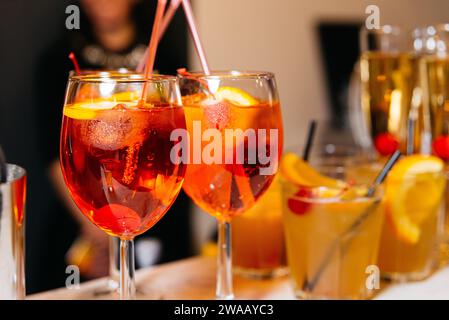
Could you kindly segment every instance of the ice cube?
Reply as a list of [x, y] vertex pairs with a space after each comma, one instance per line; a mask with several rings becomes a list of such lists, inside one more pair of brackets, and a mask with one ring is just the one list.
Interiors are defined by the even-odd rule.
[[202, 106], [204, 116], [205, 115], [204, 119], [206, 122], [206, 126], [210, 128], [215, 128], [221, 130], [232, 125], [231, 122], [231, 105], [225, 101], [221, 101], [213, 99], [208, 99], [203, 101]]
[[81, 125], [81, 135], [85, 143], [95, 148], [111, 151], [121, 149], [127, 146], [131, 146], [144, 140], [147, 130], [145, 130], [148, 125], [148, 116], [145, 112], [127, 111], [127, 105], [118, 104], [111, 110], [105, 110], [98, 113], [95, 119], [87, 121], [83, 121]]

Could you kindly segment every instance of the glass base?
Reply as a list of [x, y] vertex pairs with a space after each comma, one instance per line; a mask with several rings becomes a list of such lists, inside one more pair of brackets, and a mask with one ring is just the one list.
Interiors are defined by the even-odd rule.
[[446, 266], [449, 265], [449, 239], [448, 239], [440, 245], [439, 255], [439, 259], [438, 266], [441, 268]]
[[234, 274], [244, 278], [259, 280], [272, 279], [289, 275], [288, 267], [282, 267], [271, 269], [273, 268], [265, 269], [244, 268], [242, 267], [234, 266]]
[[374, 292], [369, 291], [369, 292], [347, 296], [329, 296], [312, 293], [303, 291], [304, 290], [294, 290], [294, 293], [297, 299], [304, 300], [366, 300], [370, 299], [374, 296]]
[[118, 293], [118, 282], [114, 280], [109, 278], [107, 281], [106, 286], [102, 288], [99, 288], [92, 292], [93, 296], [98, 297], [113, 295], [119, 294]]
[[435, 268], [431, 266], [429, 266], [422, 271], [416, 272], [403, 273], [399, 272], [387, 272], [381, 273], [381, 279], [390, 282], [401, 283], [417, 281], [421, 281], [427, 279], [432, 273]]

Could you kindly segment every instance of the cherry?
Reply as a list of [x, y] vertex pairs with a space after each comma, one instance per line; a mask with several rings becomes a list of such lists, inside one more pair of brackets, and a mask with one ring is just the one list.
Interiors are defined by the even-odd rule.
[[312, 191], [302, 188], [295, 194], [294, 198], [288, 199], [287, 205], [291, 212], [297, 215], [303, 215], [307, 213], [308, 212], [311, 205], [310, 203], [302, 201], [302, 200], [296, 198], [296, 197], [300, 197], [302, 198], [311, 196], [311, 192]]
[[433, 145], [432, 144], [434, 154], [442, 159], [442, 160], [447, 161], [449, 160], [449, 136], [447, 135], [442, 135], [440, 136], [434, 140]]
[[141, 219], [139, 215], [132, 209], [122, 205], [118, 204], [108, 204], [99, 210], [95, 212], [93, 221], [99, 226], [104, 229], [109, 230], [114, 234], [118, 236], [127, 233], [133, 233], [137, 231], [141, 225]]
[[387, 156], [393, 154], [399, 147], [399, 143], [395, 136], [389, 133], [383, 133], [378, 135], [375, 139], [374, 143], [377, 150], [382, 156]]

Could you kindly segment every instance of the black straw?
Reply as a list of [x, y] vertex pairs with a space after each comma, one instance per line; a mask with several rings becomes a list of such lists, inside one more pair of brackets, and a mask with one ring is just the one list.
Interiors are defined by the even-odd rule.
[[[363, 213], [340, 235], [331, 244], [326, 254], [317, 271], [310, 281], [306, 280], [303, 286], [303, 290], [313, 291], [320, 279], [322, 274], [329, 264], [334, 253], [341, 244], [342, 246], [342, 255], [346, 254], [348, 243], [340, 240], [345, 240], [349, 241], [359, 226], [369, 217], [376, 207], [377, 201], [367, 208], [367, 210]], [[377, 187], [383, 182], [394, 165], [397, 162], [401, 155], [401, 151], [396, 151], [389, 159], [368, 190], [367, 195], [369, 197], [374, 197]]]
[[414, 152], [414, 145], [415, 125], [416, 119], [412, 118], [411, 117], [408, 121], [407, 136], [407, 155], [412, 155]]
[[0, 183], [5, 183], [7, 180], [7, 170], [6, 159], [3, 151], [0, 145]]
[[309, 160], [310, 154], [311, 149], [315, 135], [317, 125], [317, 121], [315, 120], [311, 120], [309, 123], [309, 125], [307, 137], [306, 144], [303, 151], [303, 160], [307, 162]]
[[384, 166], [383, 168], [373, 183], [368, 190], [367, 195], [369, 197], [373, 197], [378, 186], [383, 183], [383, 182], [394, 165], [399, 159], [401, 155], [401, 151], [397, 150], [392, 155]]

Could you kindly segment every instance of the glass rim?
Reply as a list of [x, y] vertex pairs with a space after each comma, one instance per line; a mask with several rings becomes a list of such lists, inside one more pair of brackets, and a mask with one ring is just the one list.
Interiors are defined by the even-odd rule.
[[209, 80], [220, 79], [228, 79], [232, 80], [245, 79], [264, 79], [271, 80], [275, 78], [275, 74], [273, 72], [263, 71], [239, 70], [217, 70], [212, 72], [208, 75], [201, 71], [189, 71], [187, 75], [185, 75], [178, 73], [178, 77], [183, 79], [187, 79], [192, 78]]
[[14, 164], [10, 164], [8, 163], [6, 164], [7, 176], [7, 181], [3, 183], [0, 183], [0, 186], [4, 185], [8, 185], [8, 186], [13, 184], [19, 180], [24, 178], [27, 174], [27, 172], [24, 168]]
[[429, 31], [430, 28], [434, 28], [435, 30], [435, 32], [441, 31], [445, 32], [449, 32], [449, 22], [447, 23], [442, 23], [423, 25], [419, 26], [414, 28], [412, 32], [414, 34], [412, 35], [418, 36], [423, 34], [423, 32], [428, 32], [428, 35], [433, 36], [437, 35], [436, 34], [432, 35], [433, 32], [430, 32]]
[[118, 72], [118, 70], [99, 70], [98, 73], [81, 74], [81, 75], [76, 74], [70, 75], [69, 73], [69, 82], [86, 83], [103, 83], [107, 82], [122, 83], [152, 83], [173, 82], [177, 82], [177, 77], [169, 75], [153, 75], [147, 79], [145, 79], [145, 74], [132, 71], [128, 72]]
[[398, 35], [402, 33], [404, 29], [398, 25], [394, 25], [386, 24], [377, 29], [367, 29], [365, 26], [361, 27], [360, 32], [361, 35], [369, 34], [388, 35]]
[[442, 171], [438, 171], [420, 172], [416, 172], [408, 173], [404, 175], [400, 178], [389, 175], [386, 179], [394, 182], [402, 181], [409, 182], [410, 180], [414, 180], [420, 177], [425, 176], [429, 176], [437, 178], [440, 177], [448, 178], [449, 174], [443, 169]]
[[[307, 191], [309, 195], [302, 195], [294, 196], [294, 199], [310, 203], [329, 204], [342, 203], [365, 202], [379, 202], [383, 199], [384, 195], [384, 187], [381, 185], [376, 188], [375, 196], [360, 195], [356, 195], [348, 199], [342, 198], [347, 188], [339, 187], [313, 186], [312, 187], [295, 184], [301, 190]], [[339, 192], [335, 196], [331, 196], [325, 197], [318, 195], [313, 196], [318, 192], [327, 191]], [[369, 184], [353, 184], [348, 188], [366, 188], [367, 191], [369, 187]]]

